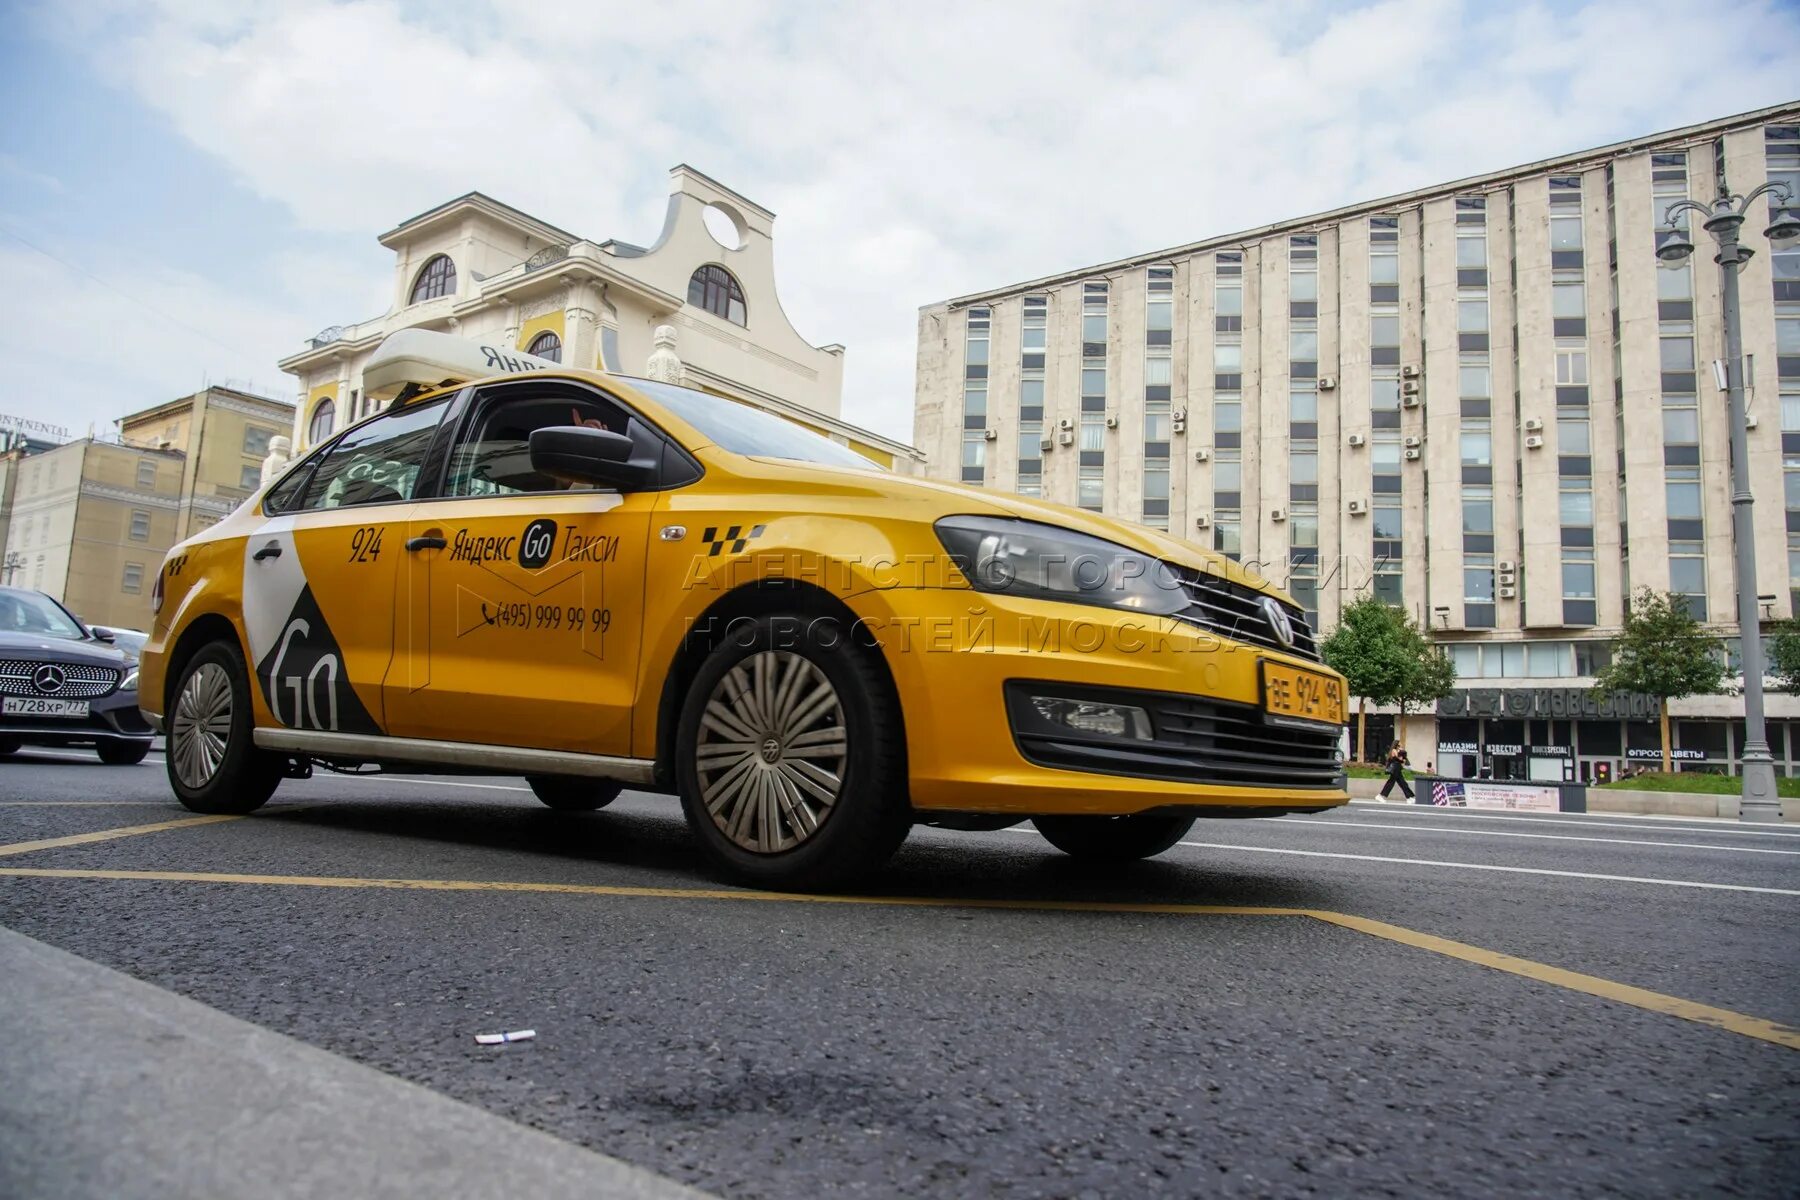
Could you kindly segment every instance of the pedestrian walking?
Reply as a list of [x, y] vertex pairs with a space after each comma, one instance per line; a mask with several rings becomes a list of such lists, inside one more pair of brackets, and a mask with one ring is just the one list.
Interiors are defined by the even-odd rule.
[[1414, 793], [1404, 777], [1404, 770], [1409, 764], [1407, 753], [1399, 742], [1395, 741], [1387, 753], [1385, 761], [1387, 780], [1380, 793], [1381, 799], [1386, 800], [1391, 791], [1397, 784], [1408, 802], [1414, 800]]

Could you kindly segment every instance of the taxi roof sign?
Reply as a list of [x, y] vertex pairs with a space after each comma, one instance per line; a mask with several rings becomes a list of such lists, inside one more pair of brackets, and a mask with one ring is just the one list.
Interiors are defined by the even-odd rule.
[[364, 395], [379, 400], [390, 400], [411, 384], [429, 388], [494, 376], [541, 370], [561, 370], [563, 364], [500, 345], [429, 330], [409, 329], [390, 334], [375, 350], [363, 369]]

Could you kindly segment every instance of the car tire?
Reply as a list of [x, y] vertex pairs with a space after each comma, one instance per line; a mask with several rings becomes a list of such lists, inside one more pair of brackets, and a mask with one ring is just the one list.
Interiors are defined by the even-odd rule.
[[525, 779], [539, 800], [551, 809], [562, 812], [577, 812], [594, 811], [605, 807], [618, 797], [623, 788], [619, 782], [583, 776], [531, 775]]
[[23, 746], [23, 740], [18, 738], [0, 738], [0, 757], [9, 756], [18, 752]]
[[96, 747], [96, 751], [102, 763], [109, 765], [135, 765], [142, 762], [148, 753], [151, 745], [147, 742], [99, 742]]
[[1153, 857], [1174, 846], [1190, 830], [1194, 817], [1151, 814], [1122, 816], [1042, 816], [1032, 819], [1037, 831], [1056, 848], [1077, 859], [1099, 862], [1122, 862]]
[[200, 649], [184, 665], [169, 694], [166, 760], [170, 784], [181, 803], [191, 811], [210, 814], [245, 814], [265, 804], [283, 777], [283, 757], [256, 748], [250, 683], [242, 654], [234, 643], [219, 640]]
[[897, 696], [876, 650], [852, 642], [851, 630], [831, 618], [769, 615], [732, 621], [729, 637], [704, 659], [686, 694], [677, 728], [675, 773], [686, 819], [710, 862], [727, 877], [757, 886], [793, 890], [821, 890], [861, 880], [893, 856], [913, 823], [908, 794], [902, 717]]

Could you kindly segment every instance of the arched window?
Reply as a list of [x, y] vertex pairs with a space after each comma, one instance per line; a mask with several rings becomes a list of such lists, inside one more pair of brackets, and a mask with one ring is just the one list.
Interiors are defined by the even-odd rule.
[[742, 289], [733, 275], [720, 265], [708, 264], [700, 268], [691, 276], [688, 289], [688, 303], [697, 306], [740, 326], [747, 325], [745, 300]]
[[314, 410], [308, 429], [308, 445], [316, 445], [329, 437], [333, 430], [335, 418], [335, 403], [327, 399], [320, 402]]
[[456, 271], [453, 261], [446, 255], [438, 255], [429, 260], [416, 278], [409, 303], [418, 303], [450, 294], [456, 289]]
[[538, 334], [528, 346], [527, 353], [560, 363], [562, 351], [562, 342], [558, 335], [550, 331], [545, 331]]

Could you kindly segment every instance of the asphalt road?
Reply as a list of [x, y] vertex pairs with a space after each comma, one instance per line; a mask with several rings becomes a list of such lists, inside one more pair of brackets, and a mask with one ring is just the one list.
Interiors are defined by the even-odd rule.
[[[8, 854], [13, 844], [178, 820], [159, 761], [113, 769], [76, 755], [23, 755], [0, 767], [0, 925], [535, 1128], [722, 1195], [1336, 1195], [1526, 1192], [1572, 1195], [1791, 1195], [1800, 1189], [1800, 1048], [1752, 1035], [1759, 1019], [1800, 1027], [1800, 828], [1638, 818], [1455, 813], [1381, 804], [1277, 821], [1200, 823], [1181, 847], [1125, 870], [1082, 869], [1025, 829], [977, 835], [918, 829], [889, 869], [865, 884], [858, 903], [758, 899], [704, 876], [672, 800], [629, 795], [601, 814], [550, 813], [517, 781], [328, 777], [288, 785], [256, 816]], [[1365, 929], [1308, 915], [1106, 909], [1128, 905], [1301, 909], [1387, 923]], [[1740, 1014], [1723, 1029], [1643, 999], [1631, 987]], [[535, 1027], [535, 1042], [481, 1049], [474, 1033]], [[92, 877], [99, 871], [173, 873], [166, 879]], [[17, 868], [76, 872], [51, 878], [5, 874]]]

